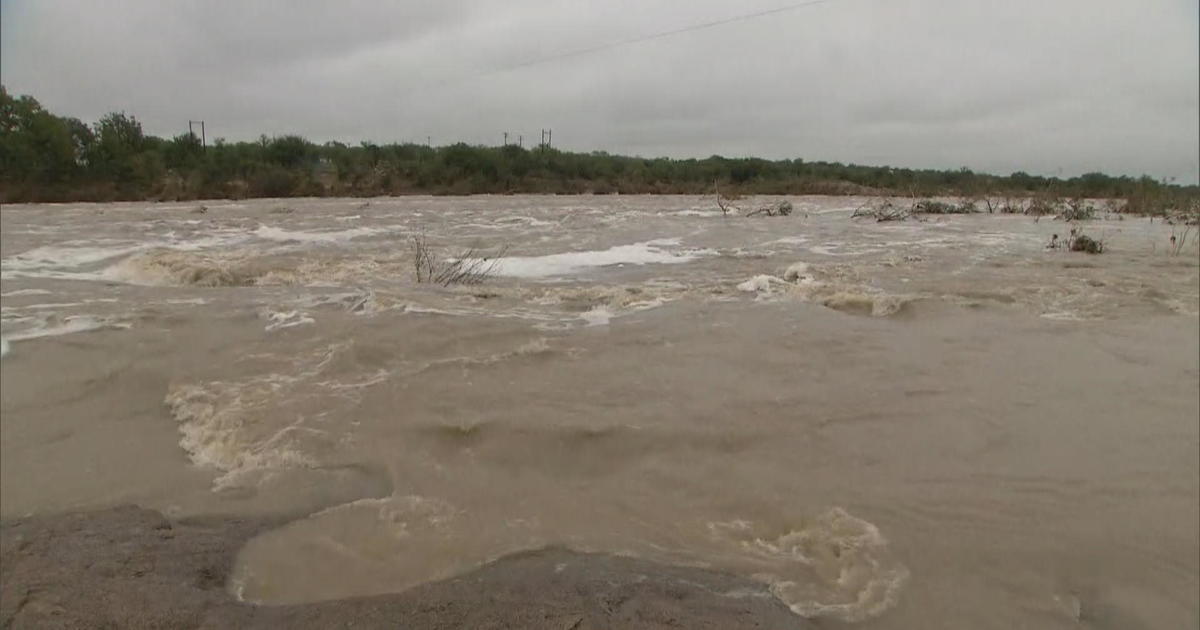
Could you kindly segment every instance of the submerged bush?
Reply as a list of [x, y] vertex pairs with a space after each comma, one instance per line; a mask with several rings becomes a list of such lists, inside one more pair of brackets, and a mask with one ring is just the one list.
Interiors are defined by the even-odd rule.
[[1099, 254], [1103, 252], [1104, 247], [1103, 242], [1092, 238], [1083, 234], [1079, 234], [1072, 239], [1070, 246], [1070, 251], [1081, 252], [1085, 252], [1091, 254]]
[[914, 206], [914, 212], [926, 214], [969, 214], [979, 212], [973, 201], [964, 201], [958, 204], [947, 203], [934, 200], [927, 199], [917, 202]]

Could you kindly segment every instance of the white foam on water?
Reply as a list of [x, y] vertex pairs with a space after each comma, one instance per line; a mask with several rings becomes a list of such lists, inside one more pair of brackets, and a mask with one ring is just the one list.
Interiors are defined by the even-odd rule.
[[13, 315], [14, 310], [8, 307], [0, 308], [0, 322], [7, 324], [16, 324], [28, 322], [38, 321], [39, 318], [31, 316], [19, 315]]
[[1087, 318], [1070, 311], [1054, 311], [1040, 314], [1041, 318], [1059, 321], [1069, 321], [1078, 322], [1087, 321]]
[[524, 225], [530, 227], [549, 227], [558, 226], [557, 222], [543, 220], [528, 216], [518, 215], [517, 216], [505, 217], [494, 220], [494, 224], [503, 226], [516, 225]]
[[805, 279], [811, 279], [810, 270], [810, 265], [805, 262], [798, 262], [789, 266], [784, 272], [783, 279], [789, 282], [796, 282]]
[[596, 326], [607, 325], [615, 315], [612, 310], [605, 306], [597, 306], [579, 315], [580, 319], [584, 320], [587, 326]]
[[479, 356], [454, 356], [433, 360], [419, 365], [403, 374], [403, 376], [411, 376], [431, 370], [448, 366], [490, 366], [514, 359], [544, 355], [553, 351], [545, 338], [538, 338], [522, 344], [513, 350]]
[[199, 254], [183, 252], [169, 248], [159, 248], [134, 255], [121, 260], [93, 275], [100, 279], [144, 286], [203, 286], [208, 287], [248, 285], [253, 279], [238, 271], [232, 261]]
[[332, 231], [293, 231], [273, 226], [262, 225], [253, 232], [255, 236], [262, 239], [283, 242], [320, 243], [340, 243], [349, 241], [356, 238], [373, 235], [381, 232], [381, 230], [363, 227]]
[[738, 291], [748, 292], [771, 293], [773, 284], [786, 284], [782, 279], [772, 276], [764, 274], [759, 274], [737, 285]]
[[0, 297], [10, 297], [34, 295], [48, 295], [52, 293], [51, 291], [43, 289], [22, 289], [20, 290], [16, 290], [4, 293], [0, 293]]
[[912, 301], [913, 296], [889, 294], [869, 286], [829, 276], [828, 270], [819, 270], [822, 278], [818, 278], [818, 269], [805, 262], [791, 264], [785, 271], [783, 278], [765, 274], [756, 275], [736, 286], [739, 291], [756, 294], [756, 301], [769, 301], [789, 297], [820, 304], [825, 307], [844, 312], [884, 317], [896, 314], [908, 303]]
[[190, 240], [181, 240], [169, 233], [165, 239], [151, 240], [135, 244], [125, 243], [106, 247], [89, 245], [77, 246], [43, 246], [0, 260], [0, 278], [30, 277], [72, 280], [109, 281], [113, 279], [106, 269], [95, 270], [96, 265], [154, 249], [170, 249], [184, 251], [193, 251], [228, 245], [246, 240], [249, 236], [242, 230], [226, 230], [219, 234]]
[[89, 315], [77, 315], [63, 318], [59, 324], [48, 324], [14, 333], [5, 337], [6, 341], [18, 341], [38, 338], [58, 336], [76, 333], [108, 329], [131, 329], [131, 324], [106, 318]]
[[127, 245], [115, 247], [77, 247], [43, 246], [3, 259], [0, 264], [6, 277], [11, 277], [14, 272], [20, 275], [37, 275], [33, 273], [20, 273], [48, 270], [73, 269], [130, 254], [145, 249], [144, 245]]
[[10, 350], [10, 346], [9, 341], [5, 338], [0, 338], [0, 358], [8, 355]]
[[[80, 306], [85, 304], [88, 302], [65, 302], [61, 303], [43, 303], [26, 305], [19, 307], [11, 307], [16, 308], [34, 310], [39, 310]], [[88, 300], [92, 302], [96, 300]]]
[[300, 405], [309, 399], [321, 396], [309, 386], [348, 344], [328, 346], [304, 357], [296, 372], [286, 373], [269, 372], [243, 381], [216, 381], [171, 385], [164, 400], [176, 420], [181, 437], [180, 445], [195, 465], [218, 470], [222, 473], [213, 481], [213, 491], [256, 483], [272, 471], [316, 466], [313, 454], [327, 451], [335, 441], [325, 429], [309, 425], [306, 414], [280, 412], [287, 405]]
[[164, 400], [179, 423], [180, 444], [196, 466], [216, 468], [224, 473], [214, 481], [214, 490], [236, 485], [239, 479], [264, 470], [310, 466], [315, 463], [293, 442], [300, 430], [298, 423], [281, 427], [259, 427], [254, 421], [255, 412], [262, 413], [263, 403], [273, 401], [276, 391], [293, 387], [297, 379], [276, 375], [270, 375], [245, 383], [218, 382], [172, 386]]
[[769, 583], [769, 590], [795, 613], [806, 618], [829, 618], [852, 623], [876, 617], [897, 603], [901, 591], [909, 576], [908, 569], [892, 557], [886, 540], [875, 525], [856, 517], [839, 507], [833, 507], [798, 527], [780, 532], [762, 524], [740, 519], [709, 523], [709, 529], [714, 539], [733, 544], [739, 556], [761, 569], [757, 576]]
[[863, 245], [851, 245], [843, 243], [830, 242], [822, 245], [815, 245], [810, 247], [809, 250], [814, 253], [829, 256], [859, 256], [883, 252], [887, 251], [882, 248]]
[[497, 275], [528, 278], [544, 278], [571, 275], [602, 267], [615, 265], [676, 264], [685, 263], [713, 253], [706, 250], [688, 250], [672, 251], [667, 248], [679, 246], [679, 239], [657, 239], [649, 241], [612, 247], [605, 250], [571, 252], [529, 257], [506, 257], [500, 260], [496, 270]]
[[455, 309], [451, 308], [439, 308], [413, 303], [405, 303], [400, 310], [404, 313], [457, 316], [476, 315], [477, 311], [472, 309], [462, 308]]
[[309, 324], [314, 324], [315, 320], [307, 313], [300, 311], [283, 311], [279, 312], [269, 311], [264, 314], [264, 318], [271, 322], [264, 328], [267, 332]]
[[796, 245], [804, 244], [810, 240], [807, 237], [797, 236], [785, 237], [765, 242], [763, 245], [783, 244]]

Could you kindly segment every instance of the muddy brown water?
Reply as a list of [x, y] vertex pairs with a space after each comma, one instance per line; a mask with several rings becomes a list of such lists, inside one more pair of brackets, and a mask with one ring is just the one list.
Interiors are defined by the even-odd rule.
[[[1078, 226], [1108, 247], [1099, 257], [1044, 248], [1053, 233], [1065, 237], [1072, 227], [1049, 219], [980, 215], [880, 224], [849, 218], [862, 199], [800, 197], [792, 217], [721, 217], [711, 199], [695, 197], [515, 197], [283, 200], [167, 204], [13, 205], [0, 210], [4, 353], [0, 373], [0, 515], [6, 518], [134, 502], [174, 516], [303, 513], [309, 515], [251, 540], [241, 553], [228, 589], [246, 602], [293, 603], [390, 592], [466, 571], [509, 553], [552, 545], [726, 571], [760, 580], [797, 614], [883, 628], [1197, 627], [1200, 580], [1200, 274], [1196, 246], [1168, 254], [1172, 225], [1112, 217]], [[415, 283], [410, 242], [418, 234], [447, 258], [473, 246], [484, 257], [508, 248], [483, 285], [442, 287]]]

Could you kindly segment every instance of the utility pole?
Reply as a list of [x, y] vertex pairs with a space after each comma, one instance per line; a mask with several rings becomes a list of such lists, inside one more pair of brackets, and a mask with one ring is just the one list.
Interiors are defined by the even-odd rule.
[[428, 147], [432, 147], [431, 136], [427, 136], [427, 145]]
[[552, 148], [552, 129], [548, 129], [547, 132], [547, 146], [548, 148]]
[[518, 135], [518, 146], [523, 148], [523, 135]]
[[202, 149], [206, 150], [205, 122], [201, 120], [197, 121], [189, 120], [188, 122], [189, 128], [189, 132], [194, 138], [195, 134], [193, 129], [193, 125], [198, 124], [201, 131]]
[[503, 146], [506, 147], [508, 146], [508, 140], [509, 132], [506, 131], [502, 133], [504, 138], [503, 142]]

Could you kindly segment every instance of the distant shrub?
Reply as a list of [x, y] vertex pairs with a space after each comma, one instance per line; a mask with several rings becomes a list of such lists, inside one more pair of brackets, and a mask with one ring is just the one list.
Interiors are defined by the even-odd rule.
[[1057, 201], [1051, 198], [1043, 197], [1034, 197], [1024, 209], [1023, 213], [1029, 215], [1038, 217], [1055, 214], [1057, 211]]
[[263, 136], [254, 142], [226, 142], [217, 137], [206, 145], [190, 133], [166, 140], [145, 134], [136, 118], [120, 112], [107, 115], [94, 125], [50, 113], [31, 97], [10, 95], [0, 84], [0, 201], [130, 200], [154, 198], [243, 197], [319, 195], [534, 193], [706, 194], [718, 179], [727, 197], [812, 194], [908, 197], [918, 199], [965, 196], [965, 201], [954, 204], [931, 203], [917, 211], [928, 214], [963, 214], [977, 212], [973, 199], [1005, 198], [1000, 205], [987, 204], [987, 212], [1055, 215], [1061, 208], [1058, 196], [1122, 199], [1124, 212], [1162, 216], [1177, 214], [1200, 197], [1200, 186], [1096, 173], [1065, 179], [1018, 172], [1003, 176], [970, 171], [898, 168], [795, 159], [767, 160], [747, 157], [659, 158], [613, 155], [604, 152], [576, 153], [550, 148], [528, 149], [462, 144], [438, 147], [412, 143], [349, 145], [337, 142], [315, 143], [297, 135]]
[[1091, 220], [1095, 218], [1096, 209], [1089, 204], [1085, 205], [1080, 205], [1070, 204], [1057, 215], [1057, 219], [1071, 222], [1074, 221], [1080, 221]]
[[285, 197], [292, 196], [296, 191], [298, 177], [293, 172], [281, 167], [267, 167], [254, 174], [249, 180], [248, 185], [250, 195], [257, 197]]

